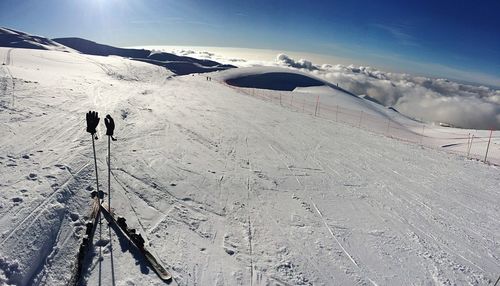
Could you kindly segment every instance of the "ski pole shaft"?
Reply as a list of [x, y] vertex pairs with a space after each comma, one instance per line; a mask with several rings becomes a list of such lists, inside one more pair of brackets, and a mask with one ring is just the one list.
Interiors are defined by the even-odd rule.
[[498, 286], [497, 285], [500, 281], [500, 276], [499, 276], [494, 285], [494, 286]]
[[108, 136], [108, 210], [111, 214], [111, 198], [110, 194], [111, 192], [110, 183], [110, 178], [111, 174], [110, 169], [110, 146], [111, 136]]
[[92, 144], [94, 156], [95, 169], [96, 175], [96, 181], [97, 191], [97, 195], [100, 196], [99, 185], [98, 178], [98, 174], [97, 163], [96, 156], [94, 134], [91, 134], [92, 138]]

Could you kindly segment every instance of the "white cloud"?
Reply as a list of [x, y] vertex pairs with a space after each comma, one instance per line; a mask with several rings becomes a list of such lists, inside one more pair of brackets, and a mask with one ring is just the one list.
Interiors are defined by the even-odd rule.
[[298, 61], [296, 61], [291, 58], [285, 54], [278, 54], [277, 58], [276, 59], [277, 63], [280, 64], [296, 68], [303, 69], [312, 70], [316, 70], [317, 68], [309, 61], [302, 59]]
[[495, 90], [485, 86], [478, 86], [460, 83], [440, 78], [432, 78], [407, 74], [385, 72], [370, 67], [337, 65], [326, 65], [317, 66], [306, 60], [295, 61], [286, 55], [279, 54], [276, 62], [281, 65], [302, 69], [335, 84], [338, 83], [342, 88], [359, 95], [368, 95], [386, 106], [392, 106], [402, 113], [409, 116], [426, 121], [448, 123], [458, 127], [480, 129], [500, 129], [500, 90]]
[[333, 83], [337, 83], [345, 89], [358, 95], [365, 94], [376, 99], [386, 106], [393, 106], [403, 114], [427, 121], [436, 122], [446, 122], [458, 127], [481, 129], [500, 129], [500, 90], [495, 90], [488, 87], [464, 84], [440, 78], [431, 78], [406, 74], [385, 72], [369, 67], [361, 67], [338, 65], [322, 65], [308, 71]]

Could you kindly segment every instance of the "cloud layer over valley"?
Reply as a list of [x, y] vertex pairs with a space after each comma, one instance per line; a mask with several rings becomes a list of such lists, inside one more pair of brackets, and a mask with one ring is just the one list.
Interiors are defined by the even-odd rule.
[[458, 127], [476, 129], [500, 129], [500, 90], [484, 86], [461, 83], [441, 78], [433, 78], [408, 74], [382, 71], [371, 67], [347, 65], [332, 65], [326, 64], [318, 65], [304, 59], [297, 60], [285, 54], [278, 54], [274, 61], [247, 59], [243, 53], [240, 58], [233, 53], [229, 58], [223, 53], [211, 53], [184, 49], [173, 51], [183, 55], [211, 59], [240, 66], [253, 66], [260, 65], [279, 66], [299, 69], [326, 80], [358, 95], [367, 95], [375, 99], [385, 106], [392, 106], [405, 115], [428, 122], [445, 123]]
[[445, 79], [424, 77], [398, 73], [385, 72], [369, 67], [360, 67], [340, 65], [314, 65], [305, 59], [296, 61], [284, 54], [279, 54], [276, 61], [279, 65], [297, 68], [308, 71], [333, 83], [338, 83], [342, 88], [359, 95], [367, 95], [377, 100], [385, 106], [393, 106], [402, 113], [409, 116], [427, 121], [448, 123], [458, 127], [480, 129], [500, 129], [500, 91], [487, 87], [460, 83]]

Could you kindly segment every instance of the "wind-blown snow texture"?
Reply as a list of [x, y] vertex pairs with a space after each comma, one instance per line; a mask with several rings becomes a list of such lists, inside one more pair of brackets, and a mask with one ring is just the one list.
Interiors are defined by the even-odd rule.
[[[112, 143], [111, 169], [112, 206], [146, 237], [147, 243], [174, 275], [177, 285], [371, 285], [443, 285], [456, 284], [487, 285], [496, 279], [500, 265], [500, 197], [498, 168], [443, 152], [397, 141], [359, 129], [296, 112], [243, 94], [223, 83], [215, 72], [211, 82], [203, 75], [177, 77], [160, 67], [116, 57], [103, 57], [51, 51], [0, 48], [0, 59], [7, 64], [1, 67], [0, 128], [2, 135], [0, 147], [0, 284], [29, 285], [64, 285], [70, 277], [79, 241], [84, 233], [84, 222], [90, 211], [90, 193], [95, 187], [90, 135], [85, 132], [84, 114], [90, 109], [115, 116], [117, 141]], [[137, 252], [104, 221], [97, 229], [94, 255], [85, 265], [85, 280], [91, 285], [163, 285]], [[102, 123], [98, 132], [97, 150], [101, 187], [106, 192], [106, 143]]]

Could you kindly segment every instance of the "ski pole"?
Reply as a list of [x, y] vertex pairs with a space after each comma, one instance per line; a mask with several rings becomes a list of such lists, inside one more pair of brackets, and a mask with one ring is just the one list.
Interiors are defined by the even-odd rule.
[[108, 210], [110, 214], [111, 212], [111, 189], [110, 185], [111, 173], [110, 159], [111, 147], [111, 139], [116, 142], [116, 140], [117, 139], [113, 138], [113, 134], [115, 126], [114, 121], [110, 115], [108, 114], [105, 119], [105, 124], [107, 129], [106, 134], [108, 137], [108, 189]]
[[98, 172], [96, 156], [95, 145], [94, 134], [92, 134], [92, 143], [94, 158], [95, 167], [96, 179], [96, 187], [98, 196], [100, 196], [99, 186], [98, 177]]
[[111, 212], [111, 199], [110, 178], [111, 175], [110, 170], [110, 140], [110, 136], [108, 136], [108, 211]]
[[102, 196], [99, 190], [98, 173], [95, 145], [95, 140], [97, 139], [97, 135], [94, 139], [94, 136], [96, 132], [96, 127], [98, 126], [100, 119], [98, 116], [98, 112], [94, 111], [89, 111], [86, 115], [87, 128], [87, 132], [91, 133], [92, 139], [92, 144], [94, 159], [95, 166], [96, 178], [97, 193], [98, 197], [102, 197]]
[[498, 284], [500, 280], [500, 276], [499, 276], [494, 285], [494, 286], [498, 286], [496, 285]]

